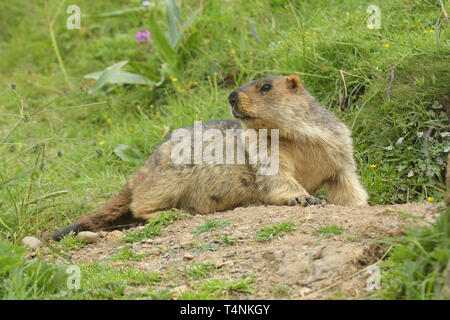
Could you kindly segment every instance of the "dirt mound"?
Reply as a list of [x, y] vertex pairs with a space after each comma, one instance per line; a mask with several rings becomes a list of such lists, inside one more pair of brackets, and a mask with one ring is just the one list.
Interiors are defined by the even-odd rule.
[[[401, 235], [403, 228], [411, 225], [433, 220], [438, 211], [438, 205], [425, 203], [374, 207], [368, 206], [355, 208], [330, 205], [319, 207], [279, 207], [275, 206], [239, 208], [234, 210], [207, 215], [187, 216], [175, 221], [164, 229], [159, 236], [143, 242], [126, 244], [120, 240], [111, 241], [104, 238], [95, 244], [91, 244], [70, 253], [73, 262], [110, 261], [110, 257], [127, 246], [144, 257], [140, 261], [108, 262], [119, 267], [125, 263], [147, 271], [156, 270], [165, 275], [174, 270], [182, 271], [187, 266], [203, 262], [215, 263], [218, 268], [213, 277], [222, 277], [235, 280], [252, 274], [255, 289], [252, 294], [238, 293], [232, 298], [243, 299], [291, 299], [356, 298], [366, 293], [367, 279], [370, 275], [366, 269], [385, 255], [388, 247], [376, 241], [382, 237]], [[272, 236], [268, 241], [257, 241], [256, 234], [263, 228], [283, 222], [293, 222], [294, 229], [277, 236]], [[188, 288], [192, 283], [182, 277], [178, 277], [175, 281], [164, 281], [160, 284], [161, 288]], [[204, 225], [211, 218], [219, 222], [223, 222], [221, 227], [200, 233], [198, 227]], [[271, 232], [266, 230], [265, 236], [270, 236]], [[413, 219], [419, 217], [424, 219]]]

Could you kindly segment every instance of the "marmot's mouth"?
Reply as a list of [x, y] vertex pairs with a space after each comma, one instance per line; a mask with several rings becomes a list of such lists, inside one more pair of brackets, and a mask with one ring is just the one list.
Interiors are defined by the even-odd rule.
[[231, 107], [231, 110], [234, 117], [240, 120], [250, 120], [251, 118], [252, 117], [243, 114], [235, 110], [235, 108]]

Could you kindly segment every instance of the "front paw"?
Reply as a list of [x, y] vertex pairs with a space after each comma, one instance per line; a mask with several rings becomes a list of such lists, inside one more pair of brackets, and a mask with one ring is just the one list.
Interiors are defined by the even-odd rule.
[[322, 200], [313, 196], [307, 195], [301, 195], [303, 196], [294, 197], [289, 199], [288, 204], [289, 206], [299, 205], [299, 204], [305, 207], [313, 205], [319, 205], [326, 204], [325, 200]]

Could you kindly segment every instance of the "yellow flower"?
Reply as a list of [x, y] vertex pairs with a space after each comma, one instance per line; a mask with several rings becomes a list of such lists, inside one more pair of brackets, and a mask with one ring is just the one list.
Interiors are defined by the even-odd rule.
[[152, 103], [150, 106], [151, 111], [152, 110], [154, 109], [154, 105]]
[[434, 202], [434, 198], [432, 197], [428, 197], [427, 200], [429, 202]]
[[235, 49], [232, 49], [231, 52], [234, 56], [236, 53]]
[[423, 34], [425, 34], [429, 31], [425, 30], [424, 29]]
[[172, 82], [177, 82], [178, 79], [174, 77], [171, 78]]
[[300, 41], [300, 45], [303, 45], [305, 43], [302, 41]]
[[389, 48], [391, 46], [389, 44], [385, 44], [384, 47]]
[[141, 106], [139, 104], [137, 107], [138, 110], [141, 110]]
[[435, 31], [432, 29], [430, 29], [429, 32], [432, 33]]
[[104, 145], [105, 142], [104, 141], [100, 141], [98, 144], [101, 146]]
[[371, 164], [370, 166], [371, 168], [375, 168], [378, 166], [375, 164]]
[[318, 33], [314, 32], [313, 31], [313, 35], [316, 35]]

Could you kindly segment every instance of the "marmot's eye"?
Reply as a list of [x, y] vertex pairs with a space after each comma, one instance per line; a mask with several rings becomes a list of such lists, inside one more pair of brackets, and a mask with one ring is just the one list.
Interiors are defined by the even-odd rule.
[[272, 85], [268, 84], [266, 84], [264, 85], [260, 88], [261, 93], [262, 92], [267, 92], [271, 90], [272, 89]]

